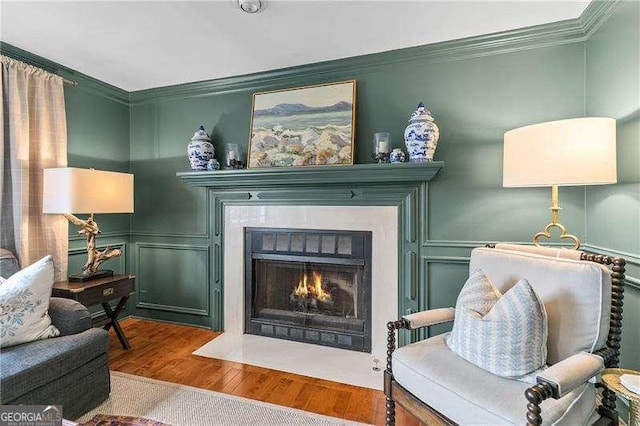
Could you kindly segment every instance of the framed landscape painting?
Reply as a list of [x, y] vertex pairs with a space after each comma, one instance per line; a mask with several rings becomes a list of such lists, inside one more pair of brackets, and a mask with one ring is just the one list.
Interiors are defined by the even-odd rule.
[[325, 165], [353, 165], [354, 147], [355, 103], [355, 80], [260, 93], [253, 94], [252, 115], [248, 167], [255, 168]]

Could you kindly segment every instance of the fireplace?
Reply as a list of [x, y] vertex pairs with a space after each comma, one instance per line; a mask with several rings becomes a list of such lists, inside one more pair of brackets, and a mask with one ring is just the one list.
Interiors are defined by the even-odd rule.
[[272, 228], [245, 228], [245, 333], [272, 337], [371, 353], [371, 232]]

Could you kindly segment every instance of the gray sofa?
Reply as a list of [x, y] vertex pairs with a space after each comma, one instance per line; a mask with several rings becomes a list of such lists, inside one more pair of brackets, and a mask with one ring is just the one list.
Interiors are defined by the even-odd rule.
[[[0, 349], [0, 405], [15, 405], [19, 404], [40, 405], [62, 405], [64, 418], [75, 419], [95, 407], [109, 396], [110, 388], [108, 357], [109, 335], [104, 329], [92, 328], [92, 319], [86, 307], [73, 300], [51, 297], [49, 311], [53, 324], [62, 332], [59, 337], [36, 341]], [[8, 268], [2, 268], [5, 276], [10, 275]]]

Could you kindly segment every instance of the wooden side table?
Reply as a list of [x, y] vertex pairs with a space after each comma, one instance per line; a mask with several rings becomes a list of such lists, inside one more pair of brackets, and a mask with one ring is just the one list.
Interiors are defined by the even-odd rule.
[[[101, 303], [108, 320], [103, 328], [108, 331], [112, 326], [123, 348], [129, 350], [131, 346], [121, 327], [118, 322], [118, 317], [126, 305], [126, 302], [133, 293], [135, 286], [135, 276], [129, 275], [116, 275], [109, 277], [101, 278], [84, 282], [75, 282], [63, 281], [54, 283], [52, 290], [52, 296], [72, 299], [77, 301], [88, 307]], [[118, 298], [120, 299], [114, 310], [107, 301], [113, 300]]]
[[640, 394], [635, 393], [622, 385], [619, 378], [624, 374], [636, 375], [640, 375], [639, 371], [617, 368], [607, 368], [602, 371], [601, 376], [601, 380], [608, 389], [626, 398], [629, 402], [629, 426], [640, 426]]

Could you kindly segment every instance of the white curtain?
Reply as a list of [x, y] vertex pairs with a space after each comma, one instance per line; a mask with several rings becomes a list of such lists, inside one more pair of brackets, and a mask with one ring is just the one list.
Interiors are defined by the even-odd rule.
[[43, 168], [65, 167], [67, 163], [67, 139], [65, 105], [62, 78], [43, 70], [1, 55], [1, 78], [0, 93], [2, 101], [0, 108], [2, 118], [0, 125], [3, 141], [0, 153], [0, 246], [14, 253], [23, 268], [50, 253], [54, 257], [56, 280], [65, 280], [67, 276], [68, 238], [68, 224], [63, 215], [42, 214], [42, 204]]

